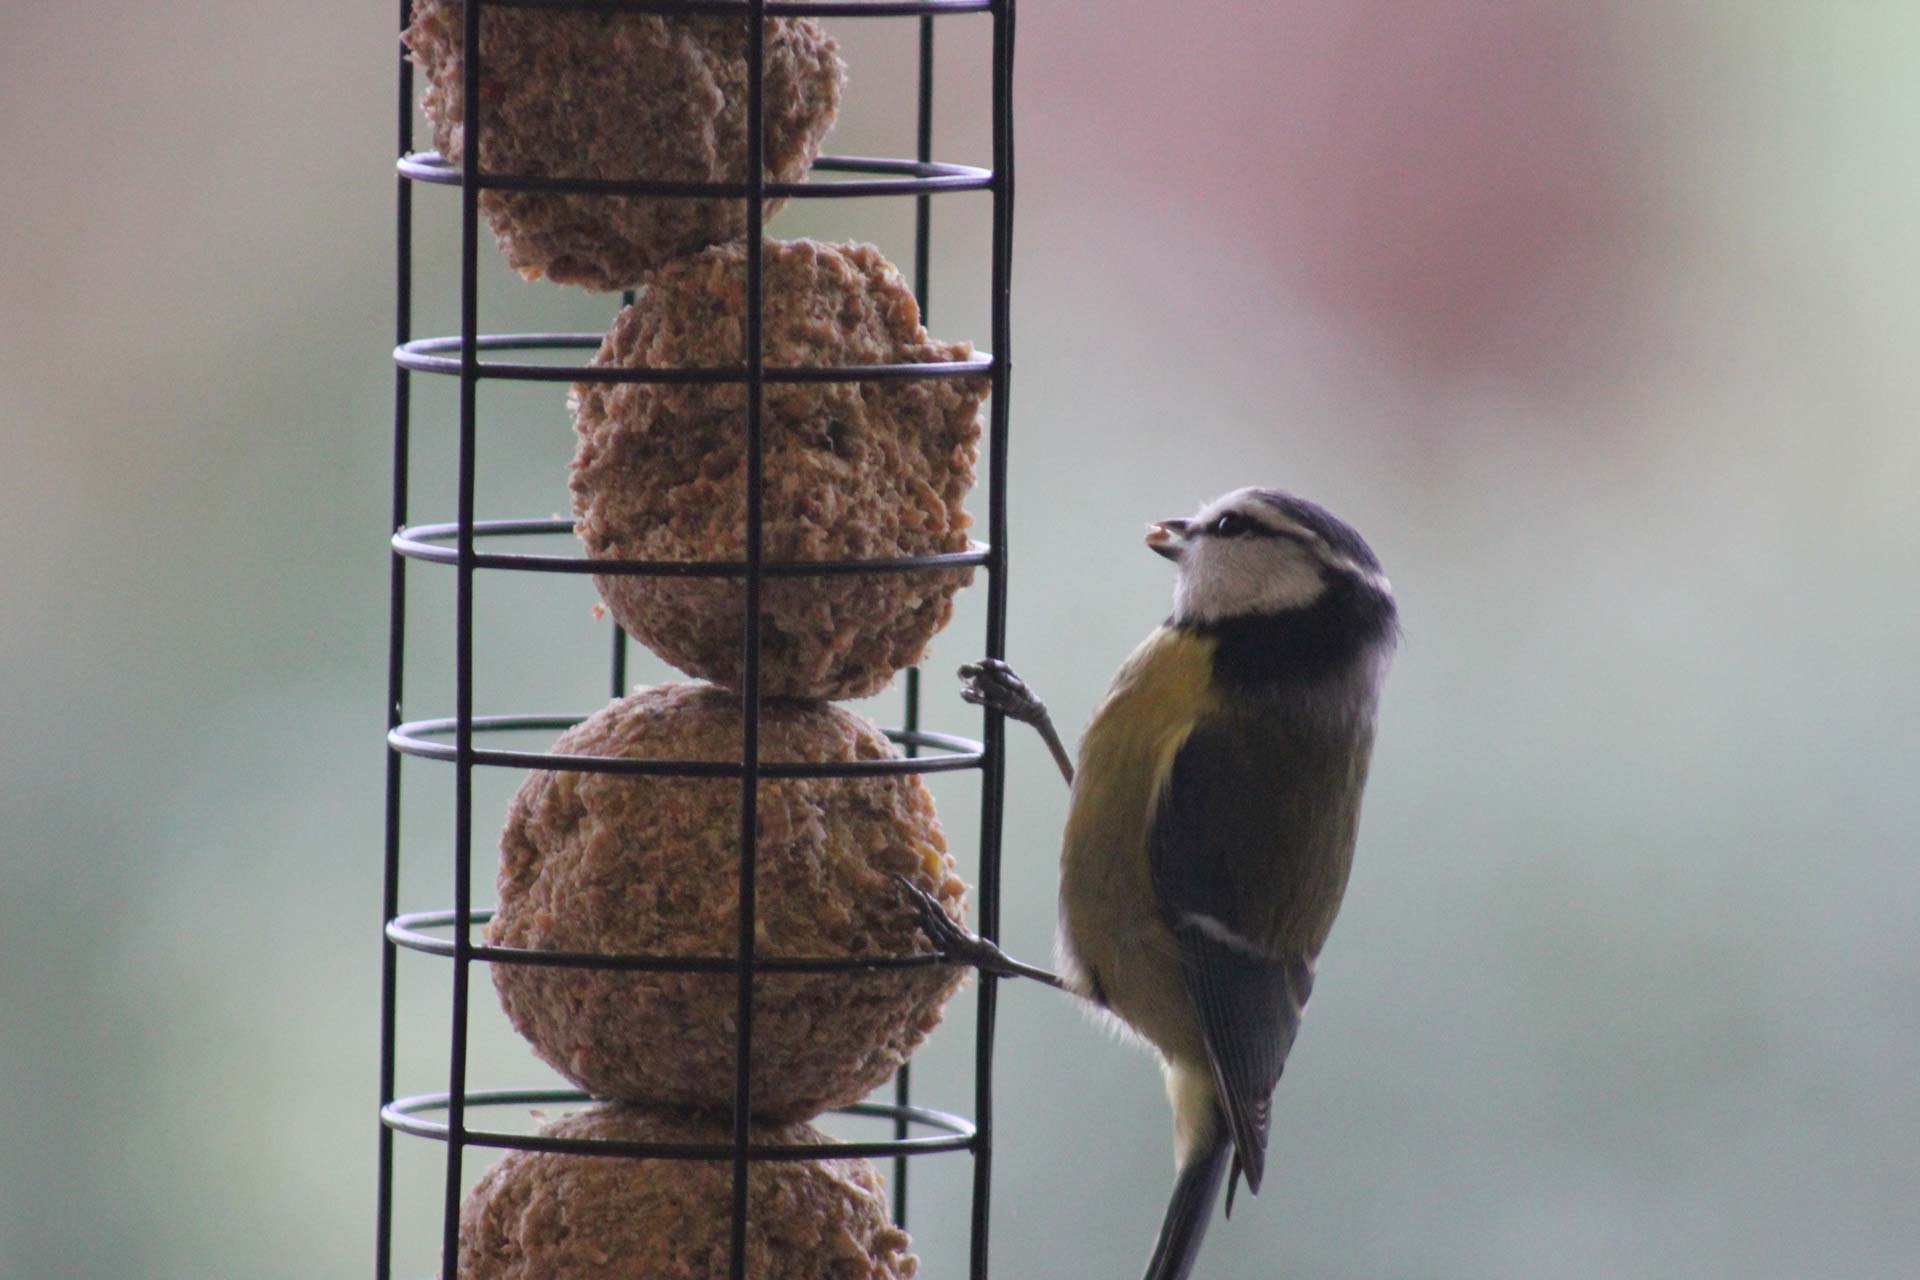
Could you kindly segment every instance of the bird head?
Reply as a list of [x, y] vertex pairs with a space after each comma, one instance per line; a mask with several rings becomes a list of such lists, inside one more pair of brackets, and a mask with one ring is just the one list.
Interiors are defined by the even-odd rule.
[[1177, 622], [1204, 625], [1236, 618], [1307, 610], [1334, 594], [1367, 606], [1366, 612], [1393, 615], [1391, 588], [1375, 554], [1353, 528], [1317, 504], [1274, 489], [1244, 488], [1218, 498], [1189, 518], [1158, 521], [1148, 527], [1147, 546], [1178, 565], [1173, 614]]

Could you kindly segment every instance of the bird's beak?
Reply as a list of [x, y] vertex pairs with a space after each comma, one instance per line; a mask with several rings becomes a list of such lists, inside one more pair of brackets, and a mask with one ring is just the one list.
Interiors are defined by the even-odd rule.
[[1185, 550], [1185, 537], [1190, 523], [1183, 519], [1168, 519], [1149, 524], [1145, 540], [1147, 546], [1161, 556], [1177, 562], [1182, 558]]

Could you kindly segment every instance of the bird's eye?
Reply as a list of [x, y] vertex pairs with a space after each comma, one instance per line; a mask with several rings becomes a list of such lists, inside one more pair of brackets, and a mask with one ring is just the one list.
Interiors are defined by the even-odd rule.
[[1249, 531], [1253, 523], [1242, 514], [1230, 511], [1219, 516], [1208, 529], [1211, 534], [1221, 537], [1232, 537], [1239, 536]]

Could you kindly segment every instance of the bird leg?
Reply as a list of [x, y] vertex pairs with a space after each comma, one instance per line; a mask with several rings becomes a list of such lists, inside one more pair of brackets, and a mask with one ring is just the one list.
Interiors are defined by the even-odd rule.
[[937, 900], [903, 876], [896, 874], [894, 878], [908, 897], [916, 913], [917, 923], [942, 958], [953, 963], [967, 965], [1002, 978], [1024, 977], [1061, 990], [1067, 990], [1064, 982], [1052, 973], [1014, 960], [993, 943], [967, 930], [952, 919]]
[[1067, 783], [1071, 785], [1074, 778], [1074, 766], [1045, 706], [1004, 661], [988, 658], [959, 667], [959, 674], [966, 682], [961, 691], [962, 700], [998, 711], [1009, 718], [1032, 726], [1042, 737]]

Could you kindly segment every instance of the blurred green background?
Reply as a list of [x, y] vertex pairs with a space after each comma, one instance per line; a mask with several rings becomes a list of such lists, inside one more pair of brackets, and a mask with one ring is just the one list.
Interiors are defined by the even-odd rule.
[[[1366, 530], [1398, 586], [1409, 634], [1389, 690], [1356, 877], [1278, 1104], [1269, 1187], [1213, 1233], [1206, 1277], [1897, 1277], [1920, 1268], [1919, 612], [1918, 251], [1920, 8], [1890, 1], [1648, 6], [1573, 0], [1221, 0], [1205, 5], [1027, 0], [1020, 25], [1010, 654], [1069, 727], [1085, 721], [1115, 664], [1165, 609], [1166, 567], [1138, 547], [1140, 524], [1246, 482], [1313, 494]], [[393, 6], [8, 2], [0, 46], [0, 221], [10, 240], [0, 302], [0, 688], [0, 1276], [343, 1277], [371, 1274], [392, 280]], [[994, 1258], [1001, 1276], [1133, 1276], [1172, 1176], [1156, 1070], [1048, 991], [1009, 988], [1003, 998]], [[586, 583], [481, 579], [480, 709], [586, 711], [603, 699], [605, 633]], [[571, 430], [558, 387], [483, 392], [482, 515], [564, 511]], [[1062, 793], [1037, 742], [1016, 739], [1010, 792], [1006, 934], [1016, 953], [1047, 957]], [[913, 23], [836, 22], [852, 77], [834, 152], [909, 153]], [[986, 202], [942, 197], [930, 327], [986, 346]], [[986, 22], [942, 26], [939, 153], [985, 163]], [[451, 787], [444, 768], [408, 767], [408, 907], [448, 902]], [[449, 714], [450, 575], [415, 569], [407, 713]], [[445, 965], [410, 956], [402, 972], [402, 1089], [444, 1088]], [[517, 281], [488, 253], [483, 328], [604, 328], [610, 301]], [[914, 1230], [930, 1278], [963, 1274], [966, 1160], [917, 1165]], [[420, 191], [417, 332], [454, 330], [457, 197]], [[418, 378], [415, 519], [452, 519], [452, 387]], [[402, 1138], [399, 1263], [414, 1276], [434, 1267], [440, 1147]], [[781, 215], [775, 234], [871, 239], [908, 261], [909, 210], [885, 202], [816, 202]], [[545, 1083], [480, 984], [474, 1006], [476, 1084]], [[920, 1059], [926, 1101], [969, 1109], [970, 998]], [[981, 645], [977, 587], [932, 661], [933, 723], [970, 731], [945, 673]], [[511, 776], [481, 775], [474, 856], [484, 894]], [[967, 863], [978, 789], [962, 777], [937, 792]]]

